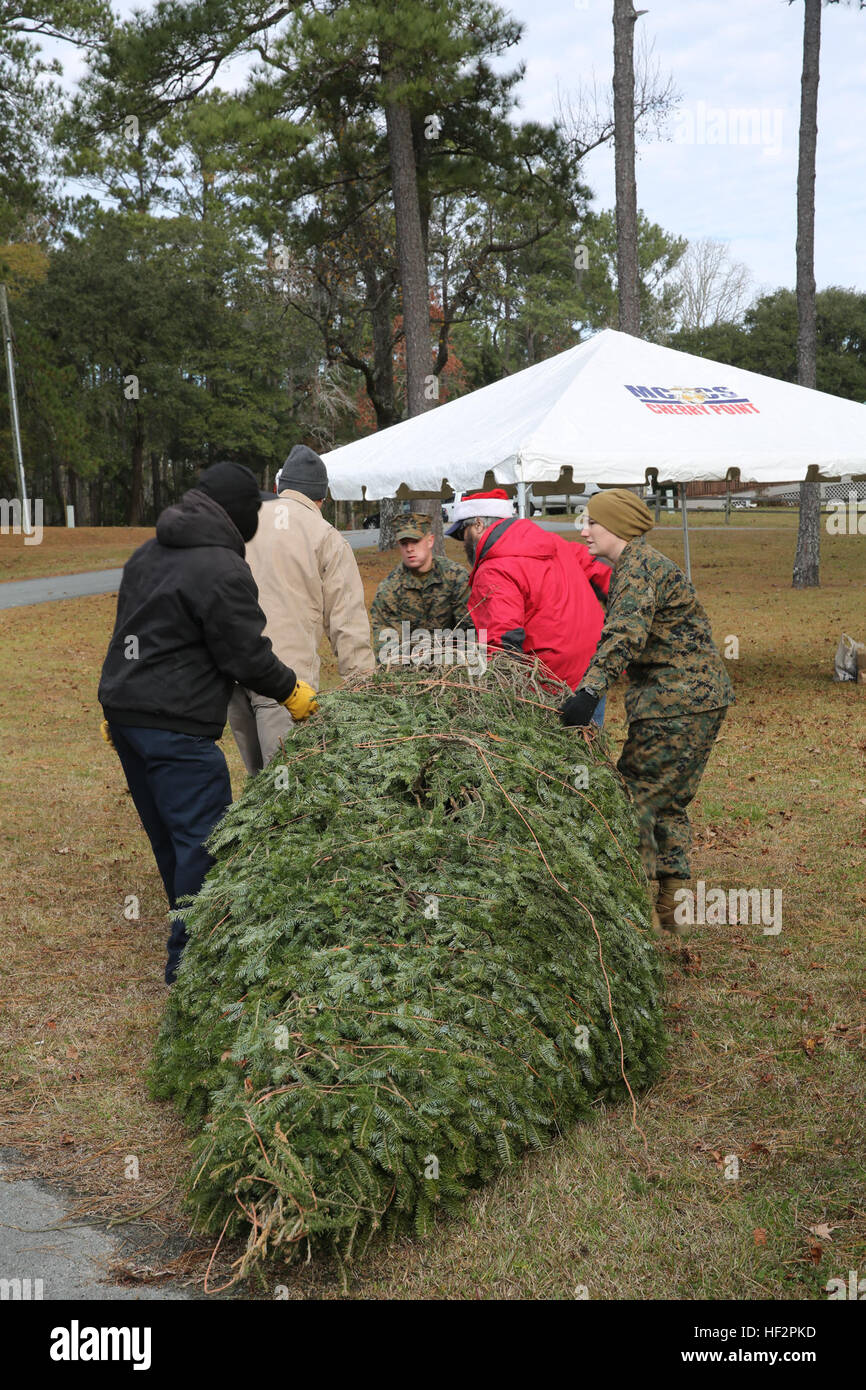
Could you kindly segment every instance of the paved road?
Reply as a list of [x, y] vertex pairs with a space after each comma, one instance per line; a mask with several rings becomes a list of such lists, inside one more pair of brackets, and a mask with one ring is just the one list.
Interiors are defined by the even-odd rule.
[[[123, 569], [108, 569], [69, 575], [0, 583], [0, 609], [32, 605], [51, 601], [117, 592]], [[342, 532], [354, 550], [378, 545], [378, 529]]]
[[[153, 1249], [136, 1257], [126, 1240], [89, 1225], [62, 1224], [71, 1219], [68, 1200], [52, 1193], [44, 1183], [13, 1178], [0, 1164], [0, 1281], [21, 1281], [19, 1285], [0, 1284], [0, 1298], [56, 1300], [184, 1300], [200, 1296], [175, 1284], [129, 1285], [114, 1284], [106, 1274], [111, 1263], [143, 1264], [155, 1260], [159, 1268], [159, 1251]], [[164, 1244], [160, 1232], [154, 1231], [156, 1244]]]
[[122, 573], [121, 568], [63, 576], [55, 576], [47, 578], [0, 583], [0, 609], [31, 605], [50, 601], [115, 592], [118, 590]]

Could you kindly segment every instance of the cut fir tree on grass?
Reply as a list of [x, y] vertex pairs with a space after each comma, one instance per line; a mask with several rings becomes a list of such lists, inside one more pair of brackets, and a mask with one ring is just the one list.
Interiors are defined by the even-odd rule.
[[565, 688], [539, 681], [538, 671], [502, 656], [477, 680], [464, 669], [380, 669], [369, 680], [323, 698], [320, 716], [296, 729], [272, 764], [251, 781], [211, 839], [216, 864], [186, 917], [191, 937], [158, 1040], [152, 1085], [158, 1098], [172, 1098], [197, 1130], [188, 1198], [204, 1231], [249, 1237], [238, 1277], [270, 1256], [282, 1260], [322, 1246], [349, 1260], [375, 1232], [428, 1231], [435, 1210], [458, 1214], [469, 1191], [528, 1149], [543, 1149], [600, 1099], [627, 1099], [658, 1076], [663, 1057], [659, 963], [649, 932], [649, 903], [630, 806], [602, 741], [560, 728], [556, 712]]

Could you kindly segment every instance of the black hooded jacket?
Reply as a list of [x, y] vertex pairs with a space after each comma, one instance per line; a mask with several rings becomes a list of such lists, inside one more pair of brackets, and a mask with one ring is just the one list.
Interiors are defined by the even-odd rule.
[[270, 640], [262, 635], [266, 620], [258, 602], [258, 590], [246, 561], [242, 536], [225, 510], [204, 493], [194, 488], [159, 516], [155, 538], [142, 545], [125, 564], [119, 593], [115, 628], [102, 671], [98, 695], [108, 720], [120, 725], [152, 727], [217, 738], [225, 727], [228, 702], [235, 682], [282, 702], [296, 686], [296, 675], [275, 656]]

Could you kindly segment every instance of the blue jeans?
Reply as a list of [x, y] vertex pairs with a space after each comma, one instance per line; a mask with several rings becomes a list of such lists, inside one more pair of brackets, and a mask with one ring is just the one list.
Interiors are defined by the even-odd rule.
[[591, 718], [591, 722], [603, 729], [606, 700], [606, 695], [600, 699]]
[[[110, 732], [137, 811], [147, 834], [172, 910], [180, 897], [197, 894], [213, 861], [203, 845], [231, 802], [231, 786], [226, 760], [215, 739], [159, 729], [110, 725]], [[182, 917], [171, 921], [165, 979], [172, 984], [188, 936]]]

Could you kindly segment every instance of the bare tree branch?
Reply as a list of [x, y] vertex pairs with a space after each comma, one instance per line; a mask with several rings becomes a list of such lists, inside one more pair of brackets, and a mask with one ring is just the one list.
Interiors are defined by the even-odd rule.
[[690, 243], [679, 264], [675, 284], [680, 294], [679, 312], [680, 326], [687, 330], [697, 330], [723, 322], [737, 322], [747, 306], [752, 282], [751, 273], [744, 264], [732, 260], [725, 242], [704, 238]]
[[[555, 117], [577, 162], [593, 150], [612, 141], [614, 134], [614, 116], [610, 83], [604, 83], [601, 92], [594, 72], [591, 81], [577, 88], [573, 93], [557, 90], [554, 107]], [[642, 35], [635, 61], [635, 133], [643, 139], [660, 138], [668, 119], [682, 98], [670, 74], [663, 76], [652, 44]]]

